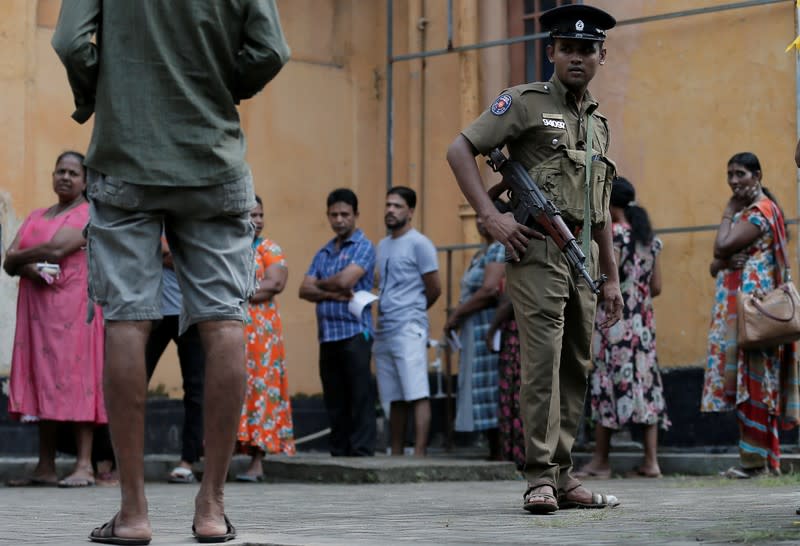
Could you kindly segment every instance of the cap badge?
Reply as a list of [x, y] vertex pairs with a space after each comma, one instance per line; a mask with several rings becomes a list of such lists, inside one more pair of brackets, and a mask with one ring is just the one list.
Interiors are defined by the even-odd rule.
[[497, 116], [503, 115], [510, 107], [512, 102], [512, 98], [510, 94], [504, 93], [497, 98], [492, 105], [490, 109], [492, 113]]
[[578, 20], [575, 25], [575, 29], [578, 31], [583, 31], [584, 29], [584, 23], [582, 20]]

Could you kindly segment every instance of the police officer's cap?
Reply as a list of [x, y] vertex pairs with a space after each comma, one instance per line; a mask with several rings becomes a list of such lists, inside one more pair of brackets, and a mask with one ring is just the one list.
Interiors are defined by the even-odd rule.
[[603, 10], [583, 4], [570, 4], [551, 9], [543, 13], [540, 17], [540, 22], [545, 29], [549, 30], [552, 38], [565, 38], [598, 41], [606, 40], [606, 30], [613, 28], [616, 24], [615, 18]]

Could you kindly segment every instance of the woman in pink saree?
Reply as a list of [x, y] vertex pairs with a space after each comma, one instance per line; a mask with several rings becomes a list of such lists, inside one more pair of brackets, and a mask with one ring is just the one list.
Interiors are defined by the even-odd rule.
[[[10, 481], [9, 485], [58, 485], [62, 487], [81, 487], [95, 484], [91, 461], [93, 432], [96, 425], [107, 422], [102, 390], [103, 340], [103, 323], [99, 308], [95, 309], [94, 321], [87, 324], [88, 298], [88, 267], [82, 230], [88, 221], [88, 204], [83, 195], [86, 183], [82, 155], [76, 152], [65, 152], [59, 156], [52, 178], [53, 190], [59, 200], [55, 205], [33, 211], [23, 223], [8, 250], [3, 267], [9, 275], [20, 277], [17, 310], [17, 320], [10, 377], [9, 414], [16, 419], [39, 424], [39, 458], [37, 466], [28, 478]], [[71, 473], [59, 481], [55, 471], [56, 427], [65, 423], [74, 425], [77, 448], [77, 461]]]

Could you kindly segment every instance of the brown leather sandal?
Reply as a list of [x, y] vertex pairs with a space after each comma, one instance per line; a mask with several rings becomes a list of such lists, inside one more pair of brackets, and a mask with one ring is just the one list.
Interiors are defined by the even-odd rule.
[[[560, 508], [555, 494], [557, 490], [551, 485], [543, 484], [532, 486], [530, 484], [523, 496], [524, 502], [523, 509], [534, 514], [545, 514], [555, 512]], [[539, 491], [535, 492], [533, 490], [542, 487], [551, 487], [553, 494]]]
[[567, 499], [567, 494], [583, 485], [579, 484], [559, 494], [558, 505], [559, 509], [571, 509], [575, 508], [582, 509], [598, 509], [611, 508], [621, 505], [616, 496], [608, 494], [591, 492], [592, 498], [590, 502], [586, 502], [575, 500]]

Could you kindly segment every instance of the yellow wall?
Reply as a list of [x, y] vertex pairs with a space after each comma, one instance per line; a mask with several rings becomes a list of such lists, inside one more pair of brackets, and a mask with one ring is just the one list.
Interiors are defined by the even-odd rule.
[[[789, 216], [795, 216], [795, 170], [791, 159], [795, 138], [794, 56], [783, 51], [794, 36], [793, 3], [614, 28], [607, 42], [609, 59], [591, 88], [611, 122], [613, 155], [621, 172], [638, 186], [641, 201], [658, 227], [716, 223], [728, 196], [724, 173], [726, 160], [735, 152], [749, 150], [761, 157], [767, 185], [775, 190]], [[382, 212], [385, 187], [386, 27], [384, 0], [278, 0], [293, 59], [270, 87], [241, 108], [257, 190], [265, 200], [266, 234], [284, 248], [290, 268], [289, 285], [279, 298], [286, 335], [290, 384], [293, 392], [318, 393], [316, 330], [313, 305], [297, 299], [297, 289], [314, 252], [332, 236], [323, 212], [326, 193], [339, 185], [354, 188], [361, 202], [360, 225], [375, 243], [384, 235]], [[509, 83], [508, 48], [495, 48], [394, 64], [394, 183], [414, 186], [421, 199], [414, 223], [438, 245], [476, 241], [472, 216], [457, 188], [443, 155], [453, 137]], [[5, 129], [0, 161], [5, 167], [0, 196], [4, 247], [9, 243], [20, 222], [32, 209], [53, 203], [49, 176], [55, 156], [66, 148], [86, 149], [92, 123], [80, 127], [68, 117], [73, 109], [65, 74], [49, 44], [60, 0], [3, 0], [0, 4], [0, 119]], [[713, 282], [707, 272], [713, 233], [664, 236], [664, 295], [657, 300], [660, 361], [666, 366], [697, 364], [703, 360]], [[445, 47], [447, 37], [446, 2], [440, 0], [394, 0], [394, 54]], [[506, 13], [503, 0], [455, 0], [454, 45], [506, 37]], [[621, 19], [725, 3], [721, 0], [598, 0], [593, 2]], [[14, 323], [15, 282], [3, 274], [0, 278], [0, 374], [8, 372]], [[173, 351], [161, 365], [154, 380], [178, 395], [181, 383]], [[443, 298], [431, 311], [432, 335], [438, 338], [445, 311]], [[454, 302], [467, 253], [454, 254]]]
[[[726, 182], [726, 162], [735, 152], [752, 151], [760, 157], [766, 185], [775, 192], [788, 217], [796, 217], [796, 168], [792, 158], [796, 140], [795, 113], [795, 55], [784, 51], [795, 36], [794, 4], [784, 3], [623, 27], [611, 31], [607, 44], [609, 59], [592, 88], [612, 127], [612, 152], [621, 173], [636, 184], [641, 204], [647, 208], [656, 227], [690, 226], [717, 223], [730, 195]], [[660, 362], [666, 366], [703, 364], [714, 282], [708, 274], [714, 232], [692, 234], [663, 236], [665, 246], [661, 260], [664, 273], [664, 294], [656, 300]], [[618, 1], [608, 0], [594, 3], [611, 11], [619, 20], [726, 3], [721, 0]]]

